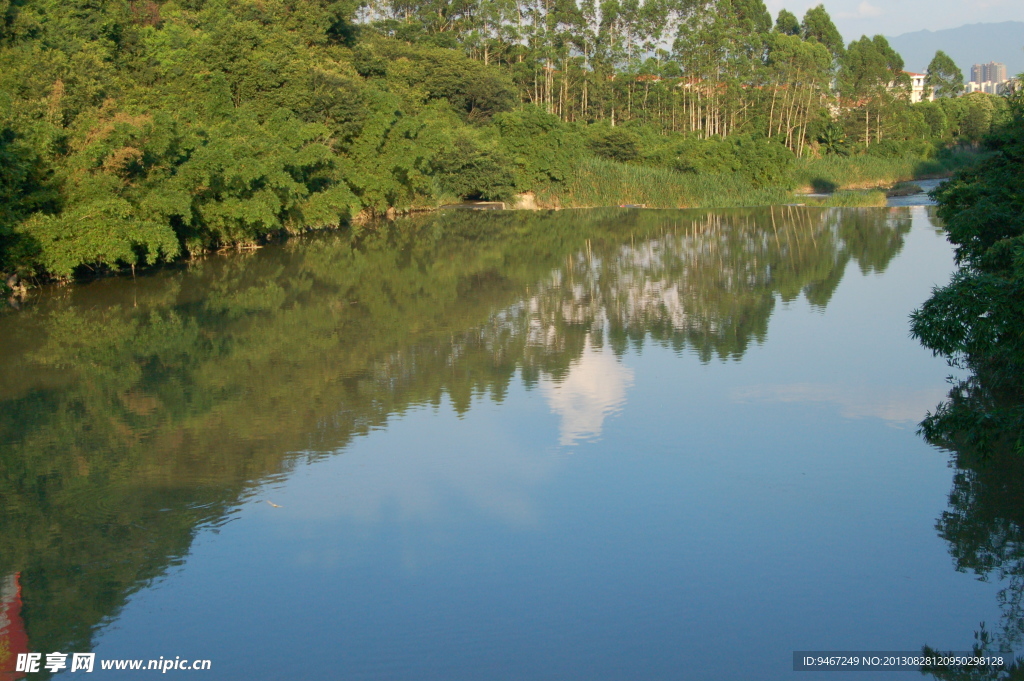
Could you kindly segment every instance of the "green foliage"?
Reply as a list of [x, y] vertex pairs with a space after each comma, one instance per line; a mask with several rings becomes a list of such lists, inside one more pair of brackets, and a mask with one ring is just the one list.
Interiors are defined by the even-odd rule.
[[[84, 268], [115, 268], [152, 263], [220, 247], [256, 244], [276, 234], [343, 225], [361, 211], [372, 213], [432, 202], [444, 192], [503, 197], [511, 193], [510, 166], [493, 139], [467, 155], [466, 140], [476, 140], [466, 122], [482, 122], [514, 105], [515, 93], [506, 75], [454, 51], [405, 46], [376, 39], [365, 41], [353, 59], [352, 4], [324, 2], [299, 4], [230, 0], [149, 6], [141, 15], [119, 5], [84, 14], [69, 6], [39, 0], [24, 6], [18, 17], [40, 23], [3, 52], [12, 67], [0, 76], [0, 85], [11, 101], [5, 118], [15, 125], [3, 138], [5, 211], [0, 222], [0, 268], [14, 262], [46, 274], [69, 278]], [[480, 171], [456, 187], [452, 178], [457, 168]], [[382, 65], [379, 74], [360, 75], [359, 67], [375, 60]]]
[[674, 166], [680, 172], [703, 174], [737, 174], [745, 177], [758, 186], [788, 186], [794, 155], [777, 141], [746, 135], [736, 135], [723, 140], [688, 140], [677, 147], [677, 155]]
[[49, 179], [38, 157], [18, 139], [13, 130], [7, 128], [0, 130], [0, 273], [15, 270], [25, 273], [35, 254], [37, 247], [33, 241], [23, 236], [17, 229], [18, 225], [33, 213], [44, 211], [53, 212], [57, 207], [58, 196], [49, 186]]
[[942, 140], [946, 139], [950, 129], [950, 125], [948, 117], [945, 110], [941, 104], [929, 101], [922, 101], [917, 106], [921, 112], [925, 122], [928, 127], [928, 138], [935, 140]]
[[889, 45], [884, 36], [877, 35], [872, 38], [864, 36], [850, 44], [843, 56], [840, 77], [844, 94], [850, 98], [873, 98], [882, 96], [889, 91], [891, 84], [910, 85], [906, 75], [903, 71], [903, 60]]
[[977, 92], [960, 97], [940, 99], [931, 104], [941, 110], [946, 122], [946, 134], [944, 139], [957, 139], [978, 144], [993, 127], [1001, 125], [1007, 121], [1009, 116], [1009, 107], [1005, 98], [985, 93]]
[[582, 140], [570, 127], [555, 116], [544, 113], [535, 107], [528, 107], [520, 111], [497, 115], [494, 121], [500, 135], [501, 148], [507, 152], [516, 170], [516, 186], [522, 191], [537, 189], [553, 182], [564, 182], [570, 177], [582, 154]]
[[470, 121], [486, 121], [496, 114], [511, 110], [516, 102], [516, 92], [507, 74], [469, 58], [453, 49], [414, 47], [406, 47], [392, 42], [372, 41], [364, 45], [362, 60], [377, 59], [377, 71], [391, 87], [400, 86], [428, 100], [444, 100]]
[[934, 89], [935, 97], [952, 97], [961, 94], [964, 88], [963, 74], [952, 59], [944, 52], [940, 50], [935, 55], [927, 67], [925, 85]]
[[850, 154], [850, 147], [844, 127], [838, 123], [833, 121], [828, 121], [821, 127], [816, 139], [826, 154], [845, 156]]
[[993, 97], [945, 98], [930, 109], [910, 107], [885, 84], [902, 65], [879, 36], [856, 48], [841, 74], [845, 94], [837, 118], [832, 84], [843, 41], [822, 5], [809, 10], [799, 28], [794, 15], [780, 11], [775, 32], [763, 0], [715, 0], [705, 3], [394, 3], [366, 8], [350, 0], [191, 0], [123, 2], [0, 0], [0, 270], [59, 277], [145, 265], [219, 248], [260, 244], [280, 234], [335, 227], [389, 212], [433, 207], [457, 197], [508, 198], [519, 191], [571, 196], [581, 163], [594, 158], [699, 174], [737, 174], [743, 184], [788, 186], [793, 158], [846, 153], [857, 141], [885, 158], [926, 151], [910, 141], [929, 134], [946, 142], [979, 141], [1004, 113]]
[[704, 208], [761, 206], [785, 203], [791, 200], [790, 193], [778, 187], [760, 187], [741, 174], [682, 173], [666, 168], [619, 163], [600, 158], [590, 157], [582, 160], [575, 168], [572, 177], [557, 193], [541, 192], [538, 196], [545, 204], [563, 207], [586, 207], [633, 204], [664, 208], [700, 207]]
[[825, 46], [837, 60], [842, 57], [845, 51], [842, 37], [823, 5], [819, 5], [808, 9], [804, 16], [801, 26], [802, 34], [805, 39], [815, 41]]
[[783, 34], [795, 36], [800, 35], [801, 31], [800, 23], [797, 17], [792, 13], [785, 9], [781, 9], [778, 13], [774, 29], [778, 32]]
[[927, 140], [921, 138], [908, 140], [885, 139], [872, 145], [866, 152], [870, 156], [889, 159], [910, 158], [922, 160], [931, 156], [934, 151], [933, 145]]
[[937, 190], [936, 196], [940, 203], [939, 215], [944, 219], [949, 240], [955, 245], [957, 262], [975, 272], [1015, 278], [1024, 272], [1018, 272], [1017, 248], [1024, 245], [1024, 194], [1020, 193], [1024, 185], [1024, 116], [1019, 104], [1012, 120], [987, 140], [987, 146], [997, 153], [982, 164], [960, 172]]
[[1001, 438], [1012, 437], [1020, 454], [1024, 454], [1024, 293], [1024, 104], [1018, 99], [1013, 103], [1012, 118], [987, 140], [994, 155], [974, 167], [959, 172], [935, 192], [949, 241], [953, 244], [959, 269], [949, 284], [937, 290], [912, 316], [912, 333], [935, 352], [973, 370], [975, 376], [955, 385], [949, 400], [921, 425], [929, 437], [955, 442], [965, 439], [984, 456]]
[[[933, 351], [971, 372], [966, 378], [954, 381], [946, 399], [922, 421], [920, 431], [930, 443], [950, 450], [956, 471], [949, 509], [940, 519], [936, 527], [949, 544], [958, 569], [985, 579], [1008, 580], [998, 594], [1003, 617], [994, 635], [983, 626], [975, 634], [974, 652], [981, 655], [1012, 650], [1024, 632], [1024, 586], [1019, 579], [1024, 563], [1024, 521], [1020, 505], [1024, 458], [1024, 220], [1024, 103], [1018, 97], [1012, 103], [1010, 120], [997, 127], [986, 143], [993, 153], [981, 163], [960, 172], [934, 192], [959, 268], [948, 285], [935, 289], [932, 295], [911, 317], [912, 334]], [[930, 670], [937, 679], [978, 678], [977, 668], [957, 666]], [[1019, 657], [1004, 667], [991, 669], [985, 678], [1019, 679], [1024, 663]]]
[[503, 151], [490, 147], [486, 147], [468, 136], [462, 135], [455, 139], [451, 146], [437, 156], [433, 162], [434, 172], [444, 192], [450, 193], [462, 199], [510, 200], [515, 193], [515, 174], [511, 163]]
[[109, 184], [104, 182], [85, 182], [75, 188], [75, 192], [69, 198], [74, 204], [59, 215], [36, 214], [21, 227], [21, 232], [38, 244], [39, 251], [38, 262], [44, 270], [59, 277], [71, 277], [77, 267], [84, 265], [106, 265], [111, 266], [143, 264], [177, 256], [179, 247], [174, 232], [167, 225], [148, 219], [129, 202], [116, 196]]
[[767, 9], [763, 0], [733, 0], [732, 5], [732, 9], [736, 14], [741, 25], [747, 28], [750, 32], [765, 33], [771, 30], [772, 26], [771, 16]]
[[962, 98], [962, 116], [959, 121], [962, 136], [974, 142], [979, 142], [995, 127], [999, 126], [1004, 120], [1007, 114], [1006, 100], [986, 93], [972, 93]]
[[639, 141], [636, 135], [627, 130], [620, 127], [594, 131], [587, 142], [587, 147], [594, 153], [599, 156], [613, 161], [624, 162], [634, 161], [640, 157], [640, 152], [638, 146]]

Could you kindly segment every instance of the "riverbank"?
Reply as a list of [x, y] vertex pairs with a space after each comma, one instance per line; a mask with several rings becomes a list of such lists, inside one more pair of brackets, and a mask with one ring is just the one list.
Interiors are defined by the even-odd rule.
[[[608, 70], [552, 58], [563, 49], [488, 38], [458, 21], [437, 32], [416, 18], [364, 22], [337, 3], [186, 3], [129, 12], [120, 2], [84, 14], [50, 0], [31, 10], [12, 4], [11, 25], [39, 25], [39, 31], [14, 31], [0, 47], [6, 69], [0, 79], [0, 272], [42, 281], [65, 280], [180, 261], [222, 249], [251, 249], [283, 236], [349, 226], [358, 234], [378, 221], [469, 199], [504, 202], [531, 191], [542, 209], [630, 205], [707, 209], [789, 203], [794, 190], [870, 187], [952, 171], [945, 153], [977, 144], [1006, 115], [1006, 100], [983, 93], [912, 104], [886, 94], [893, 78], [875, 71], [853, 76], [865, 63], [897, 63], [864, 43], [872, 60], [846, 63], [818, 40], [746, 26], [736, 34], [754, 41], [717, 66], [714, 57], [697, 67], [689, 49], [659, 57], [657, 70], [593, 54]], [[869, 88], [842, 107], [834, 76], [840, 72]], [[563, 47], [590, 30], [579, 24], [558, 40]], [[724, 5], [714, 20], [738, 16]], [[613, 25], [591, 18], [598, 34]]]
[[888, 188], [900, 182], [948, 177], [957, 170], [977, 163], [987, 157], [987, 153], [968, 146], [962, 146], [944, 150], [931, 158], [912, 156], [884, 158], [867, 155], [854, 157], [830, 156], [799, 161], [794, 170], [794, 181], [798, 192], [833, 192], [839, 190], [874, 189]]
[[[625, 206], [678, 209], [711, 209], [796, 204], [826, 207], [883, 207], [888, 205], [886, 191], [900, 182], [948, 176], [956, 169], [976, 162], [985, 157], [977, 152], [957, 151], [932, 160], [913, 157], [882, 159], [869, 156], [833, 157], [797, 161], [783, 183], [777, 186], [760, 186], [743, 173], [686, 173], [662, 167], [617, 162], [592, 156], [583, 157], [564, 182], [546, 184], [536, 191], [524, 193], [507, 202], [477, 202], [488, 209], [539, 210], [580, 209]], [[356, 232], [375, 229], [373, 225], [399, 216], [452, 208], [448, 205], [422, 205], [400, 213], [392, 209], [382, 215], [360, 214], [349, 223], [323, 227], [328, 230], [352, 229]], [[0, 294], [17, 303], [25, 297], [27, 288], [44, 282], [40, 279], [18, 279], [14, 288], [4, 286], [7, 276], [0, 279]], [[267, 234], [260, 242], [266, 243], [291, 236], [289, 232]], [[107, 268], [104, 273], [116, 275], [134, 273], [134, 268]], [[244, 244], [251, 249], [258, 244]], [[90, 279], [98, 273], [91, 270]]]
[[775, 186], [761, 186], [742, 173], [714, 174], [682, 173], [665, 168], [614, 162], [598, 158], [587, 158], [577, 165], [571, 178], [563, 184], [548, 186], [523, 199], [510, 203], [508, 207], [536, 209], [588, 208], [628, 205], [639, 205], [651, 208], [707, 208], [750, 207], [791, 203], [796, 201], [825, 206], [885, 206], [887, 191], [901, 182], [948, 177], [958, 169], [980, 162], [985, 155], [968, 148], [950, 150], [931, 159], [913, 156], [886, 158], [867, 156], [832, 156], [797, 161], [783, 182]]

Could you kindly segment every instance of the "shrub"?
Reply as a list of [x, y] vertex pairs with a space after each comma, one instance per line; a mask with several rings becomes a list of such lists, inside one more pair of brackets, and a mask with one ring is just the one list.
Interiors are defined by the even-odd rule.
[[436, 177], [442, 190], [465, 199], [508, 200], [515, 192], [515, 174], [509, 159], [501, 150], [484, 148], [477, 142], [464, 134], [456, 138], [451, 147], [440, 154], [433, 162]]
[[612, 161], [625, 162], [633, 161], [639, 158], [640, 154], [637, 136], [630, 132], [619, 128], [610, 128], [593, 134], [587, 142], [587, 146], [592, 152], [601, 157]]
[[515, 175], [516, 188], [520, 191], [536, 190], [552, 182], [564, 182], [570, 177], [582, 154], [582, 139], [573, 126], [562, 122], [559, 118], [534, 107], [527, 107], [520, 111], [504, 113], [495, 116], [494, 121], [500, 136], [500, 147], [511, 162]]
[[673, 167], [680, 172], [703, 174], [723, 174], [736, 173], [744, 176], [758, 186], [789, 186], [792, 166], [795, 159], [792, 153], [781, 144], [775, 141], [749, 135], [735, 135], [725, 140], [714, 138], [704, 140], [688, 139], [676, 148], [677, 155]]

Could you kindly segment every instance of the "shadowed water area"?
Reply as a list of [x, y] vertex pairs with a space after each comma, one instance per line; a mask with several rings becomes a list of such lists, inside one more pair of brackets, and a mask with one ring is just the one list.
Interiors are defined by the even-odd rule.
[[[908, 337], [907, 315], [953, 270], [951, 252], [927, 207], [835, 210], [787, 207], [732, 211], [570, 211], [554, 213], [450, 213], [391, 223], [361, 233], [296, 239], [249, 254], [214, 257], [135, 279], [111, 279], [39, 292], [21, 311], [0, 312], [0, 576], [7, 616], [0, 624], [0, 650], [95, 652], [99, 658], [210, 658], [214, 670], [169, 675], [225, 679], [815, 679], [833, 675], [792, 671], [793, 650], [969, 650], [980, 621], [1005, 649], [1017, 644], [1021, 627], [1021, 514], [1013, 459], [974, 469], [915, 434], [917, 423], [945, 396], [950, 368]], [[142, 678], [154, 673], [97, 670], [90, 678]]]

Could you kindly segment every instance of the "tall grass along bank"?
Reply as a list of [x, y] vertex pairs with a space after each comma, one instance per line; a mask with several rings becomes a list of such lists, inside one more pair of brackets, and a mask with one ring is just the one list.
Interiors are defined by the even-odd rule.
[[655, 208], [724, 207], [742, 207], [788, 203], [791, 199], [790, 191], [780, 187], [760, 188], [744, 177], [737, 175], [683, 173], [663, 168], [633, 165], [592, 157], [582, 159], [565, 185], [550, 188], [538, 193], [540, 207], [580, 208], [631, 204]]

